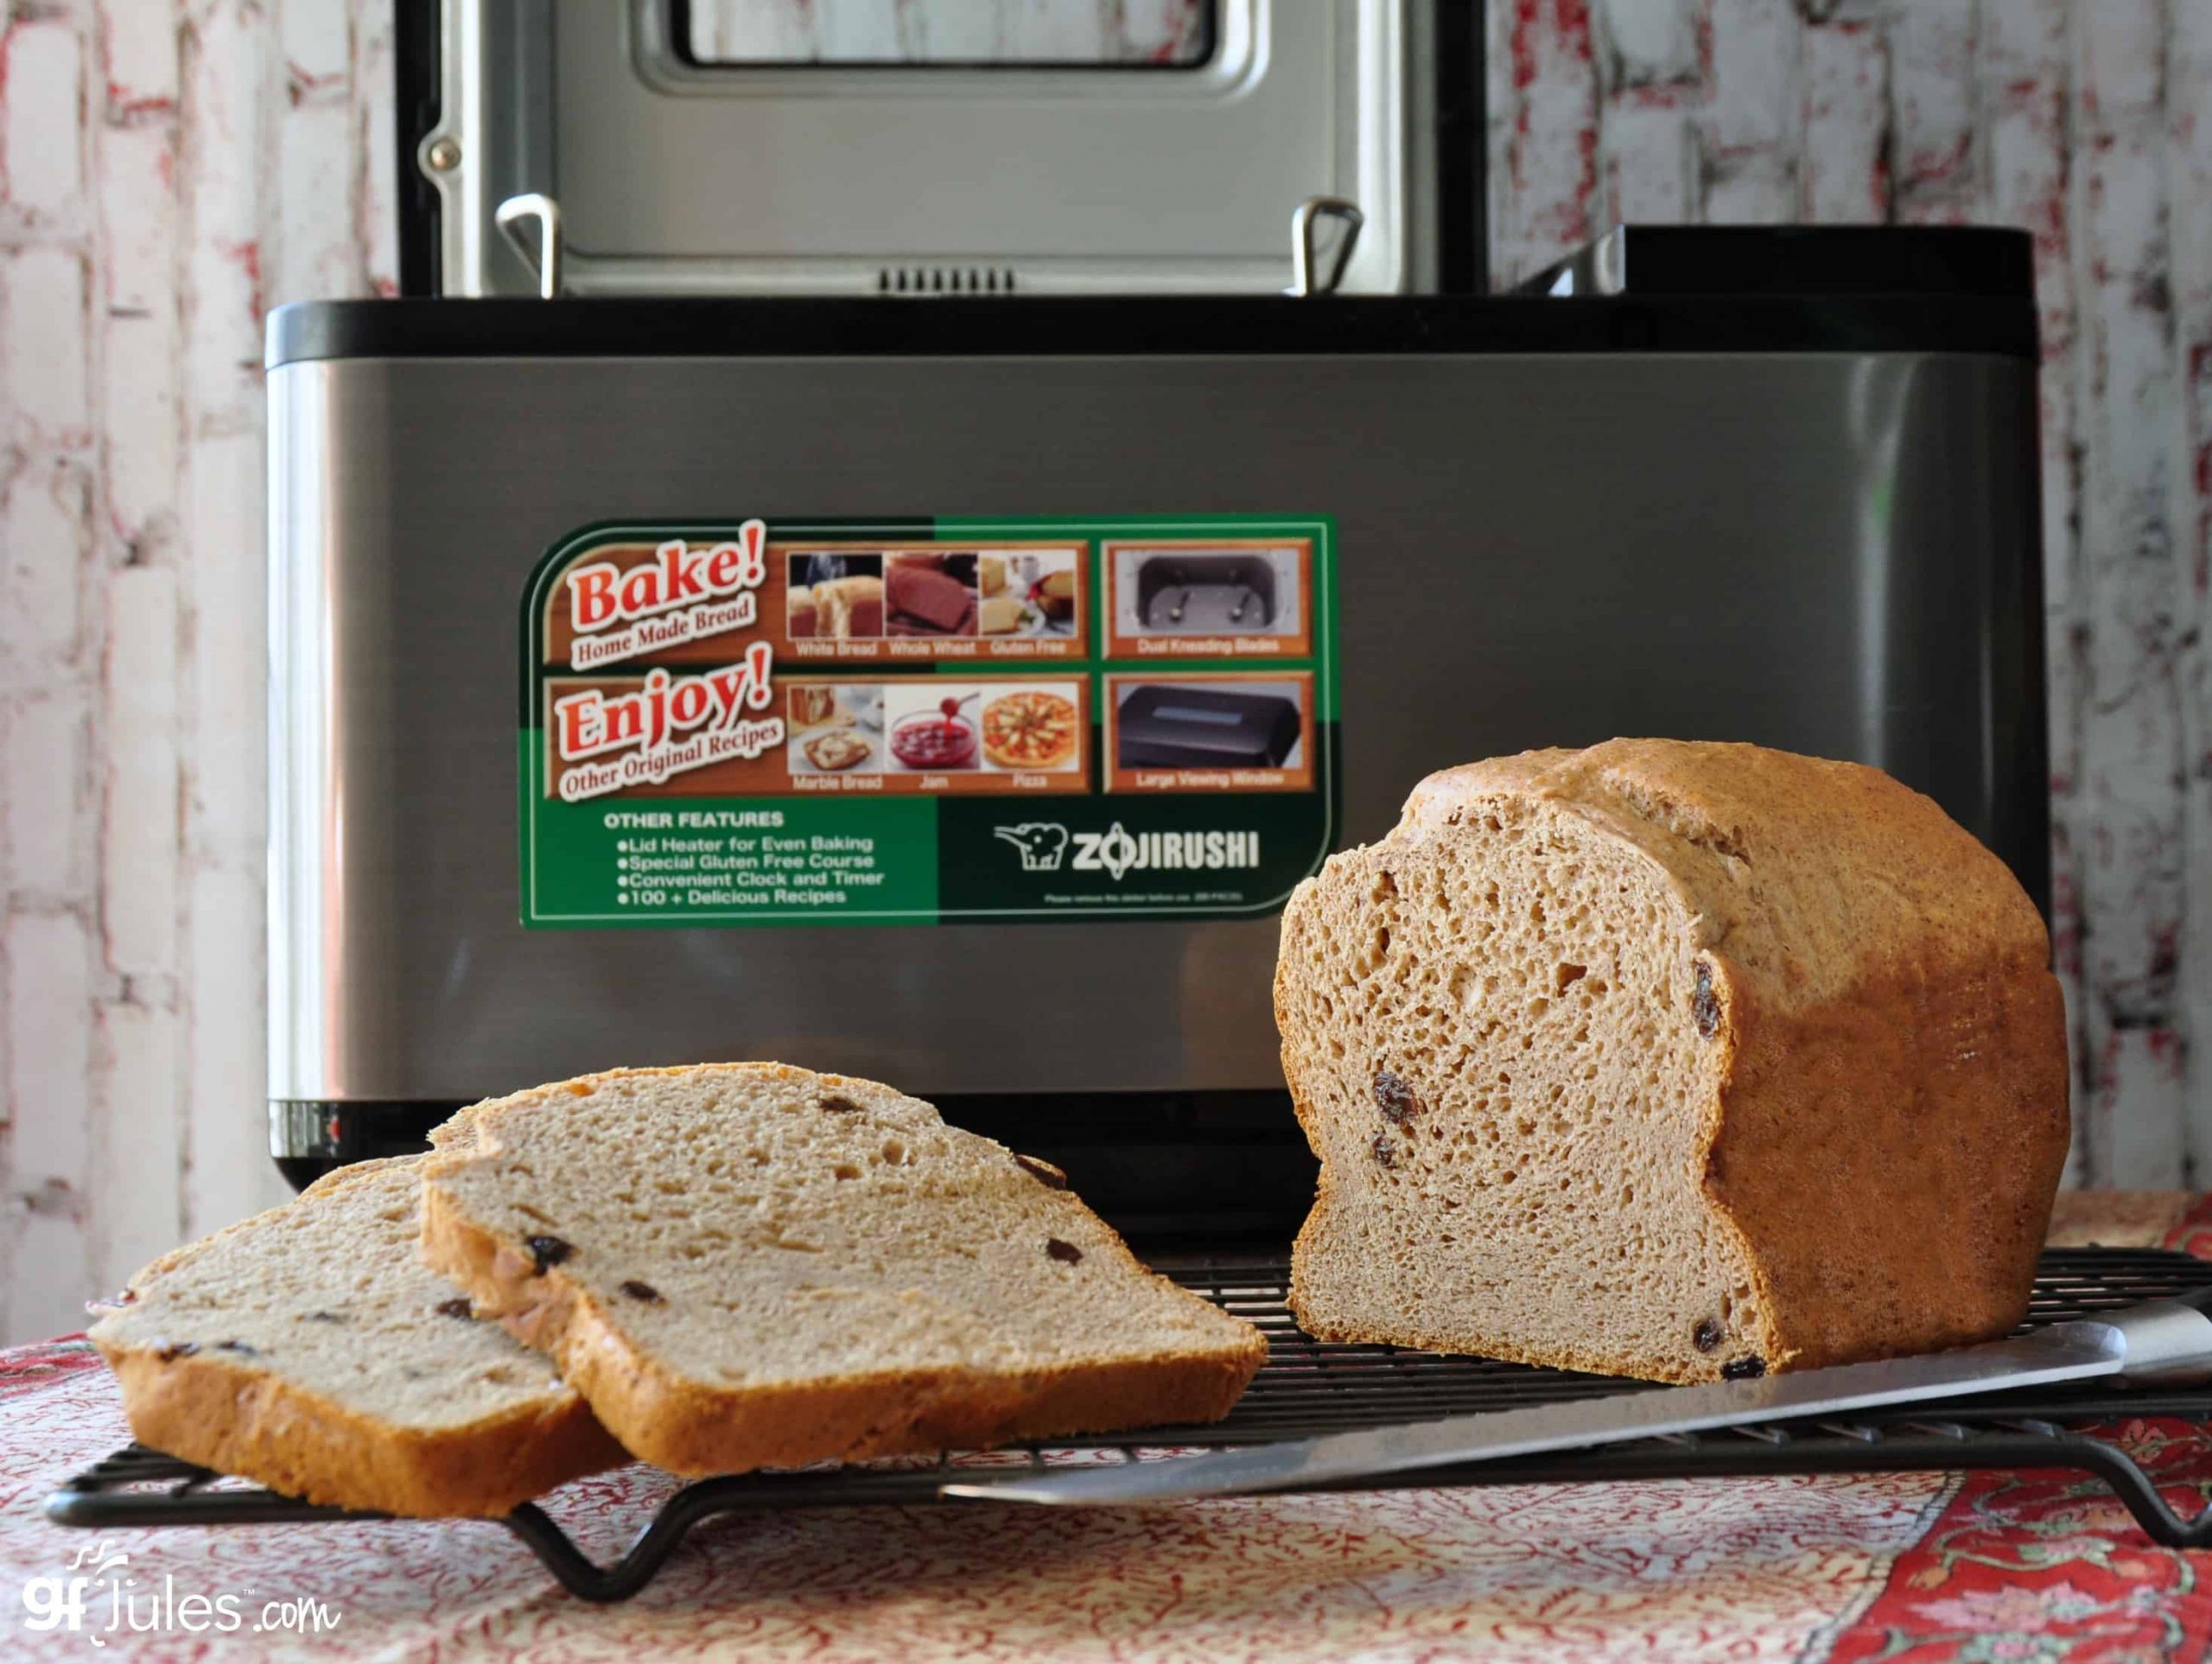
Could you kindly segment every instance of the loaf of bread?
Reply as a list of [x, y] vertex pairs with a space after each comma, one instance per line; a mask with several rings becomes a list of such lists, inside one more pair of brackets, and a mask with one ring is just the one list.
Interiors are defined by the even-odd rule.
[[940, 568], [895, 558], [888, 564], [884, 598], [894, 630], [904, 622], [907, 632], [972, 633], [976, 593]]
[[426, 1175], [423, 1246], [430, 1261], [524, 1341], [548, 1353], [632, 1453], [677, 1473], [699, 1474], [998, 1444], [1014, 1439], [1217, 1419], [1230, 1409], [1266, 1356], [1259, 1331], [1141, 1267], [1116, 1235], [1070, 1192], [1058, 1170], [944, 1124], [931, 1106], [872, 1083], [764, 1064], [607, 1072], [476, 1106], [432, 1158]]
[[569, 1479], [621, 1462], [624, 1455], [544, 1358], [471, 1314], [467, 1299], [421, 1263], [418, 1252], [421, 1156], [344, 1167], [286, 1204], [154, 1261], [100, 1312], [89, 1337], [118, 1376], [132, 1436], [147, 1446], [317, 1502], [410, 1515], [497, 1515]]
[[884, 579], [875, 575], [858, 575], [826, 581], [811, 587], [815, 619], [812, 635], [843, 638], [876, 638], [884, 633]]
[[2009, 870], [1928, 799], [1872, 769], [1743, 746], [1619, 740], [1580, 752], [1541, 751], [1448, 770], [1421, 783], [1384, 839], [1336, 855], [1294, 895], [1284, 917], [1275, 995], [1286, 1077], [1322, 1170], [1316, 1204], [1295, 1247], [1292, 1306], [1310, 1333], [1685, 1382], [1941, 1348], [1999, 1335], [2023, 1317], [2069, 1136], [2064, 1024], [2043, 922]]

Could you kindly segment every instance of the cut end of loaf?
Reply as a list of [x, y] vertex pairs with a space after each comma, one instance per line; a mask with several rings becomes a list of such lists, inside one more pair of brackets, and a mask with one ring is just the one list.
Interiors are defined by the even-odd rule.
[[1484, 806], [1477, 824], [1340, 854], [1294, 899], [1286, 916], [1278, 996], [1287, 1071], [1324, 1169], [1320, 1195], [1294, 1251], [1294, 1311], [1322, 1338], [1392, 1342], [1564, 1367], [1689, 1381], [1784, 1364], [1741, 1246], [1701, 1193], [1705, 1151], [1712, 1135], [1726, 983], [1681, 898], [1647, 861], [1593, 834], [1573, 816], [1506, 799]]
[[1379, 1341], [1681, 1382], [1735, 1378], [2000, 1334], [2023, 1307], [2065, 1142], [2064, 1044], [2039, 920], [2008, 872], [1929, 801], [1872, 770], [1742, 746], [1619, 740], [1584, 752], [1535, 753], [1446, 772], [1421, 784], [1389, 837], [1333, 857], [1286, 909], [1275, 994], [1287, 1079], [1323, 1170], [1316, 1204], [1294, 1253], [1293, 1309], [1322, 1338]]

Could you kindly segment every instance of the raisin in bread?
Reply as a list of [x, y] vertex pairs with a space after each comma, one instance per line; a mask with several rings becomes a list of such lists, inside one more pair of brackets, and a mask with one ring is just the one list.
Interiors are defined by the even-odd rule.
[[431, 1159], [425, 1183], [424, 1248], [430, 1261], [525, 1342], [547, 1352], [634, 1455], [687, 1475], [990, 1445], [1018, 1438], [1219, 1418], [1234, 1404], [1266, 1355], [1257, 1331], [1146, 1270], [1049, 1166], [944, 1124], [932, 1107], [879, 1084], [772, 1064], [746, 1064], [595, 1075], [474, 1107]]
[[1322, 1170], [1317, 1201], [1294, 1249], [1292, 1306], [1310, 1332], [1686, 1382], [1942, 1347], [2000, 1334], [2023, 1316], [2069, 1137], [2064, 1024], [2043, 922], [2008, 869], [1929, 800], [1872, 769], [1737, 745], [1619, 740], [1581, 752], [1541, 751], [1446, 771], [1422, 782], [1385, 839], [1336, 855], [1294, 895], [1284, 917], [1275, 995], [1286, 1077]]
[[104, 1307], [89, 1336], [118, 1377], [132, 1436], [150, 1447], [318, 1502], [411, 1515], [497, 1515], [567, 1480], [623, 1461], [623, 1453], [543, 1358], [471, 1314], [467, 1299], [421, 1263], [418, 1252], [421, 1156], [361, 1164], [330, 1174], [292, 1201], [156, 1261]]

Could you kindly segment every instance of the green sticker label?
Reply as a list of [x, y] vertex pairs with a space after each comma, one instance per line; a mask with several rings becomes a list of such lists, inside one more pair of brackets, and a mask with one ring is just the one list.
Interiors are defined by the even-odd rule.
[[600, 524], [563, 538], [539, 562], [524, 597], [519, 774], [523, 924], [541, 928], [1049, 921], [1080, 918], [1236, 917], [1272, 912], [1333, 848], [1338, 796], [1334, 524], [1327, 517]]

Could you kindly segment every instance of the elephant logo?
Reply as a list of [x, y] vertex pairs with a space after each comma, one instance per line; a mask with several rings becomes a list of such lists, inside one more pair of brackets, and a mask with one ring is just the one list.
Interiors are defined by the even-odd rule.
[[1024, 872], [1055, 872], [1060, 870], [1071, 836], [1065, 826], [1057, 822], [1028, 822], [1015, 825], [995, 827], [993, 835], [1014, 846], [1019, 854]]

